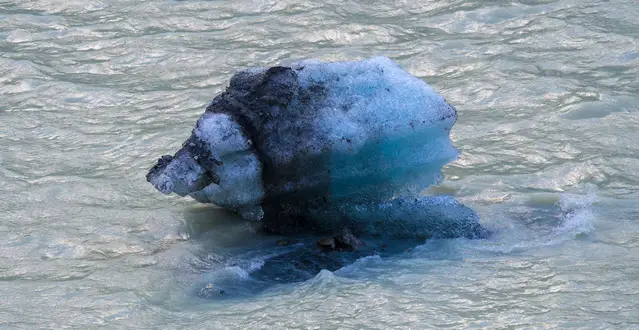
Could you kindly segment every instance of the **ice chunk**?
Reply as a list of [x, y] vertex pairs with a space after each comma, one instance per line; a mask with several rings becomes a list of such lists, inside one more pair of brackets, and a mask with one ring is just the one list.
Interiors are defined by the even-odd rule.
[[488, 233], [480, 225], [478, 216], [473, 210], [463, 205], [450, 196], [431, 196], [429, 197], [401, 197], [382, 202], [371, 202], [356, 204], [347, 204], [319, 209], [312, 209], [306, 220], [318, 222], [318, 227], [327, 228], [336, 224], [344, 226], [344, 223], [349, 227], [357, 231], [378, 235], [388, 235], [396, 237], [419, 237], [450, 238], [457, 237], [478, 238], [485, 237]]
[[252, 147], [252, 142], [246, 135], [240, 125], [227, 114], [205, 113], [198, 121], [190, 139], [186, 141], [176, 157], [164, 156], [148, 174], [147, 179], [159, 190], [165, 193], [174, 192], [182, 196], [189, 195], [200, 202], [216, 204], [236, 211], [246, 218], [258, 220], [264, 216], [260, 205], [264, 196], [261, 177], [262, 173], [261, 164]]
[[[402, 219], [414, 217], [432, 222], [436, 212], [424, 211], [444, 204], [417, 199], [410, 208], [402, 207], [396, 196], [415, 196], [427, 186], [441, 182], [441, 167], [459, 155], [448, 137], [456, 118], [456, 110], [424, 82], [406, 72], [388, 58], [378, 57], [359, 62], [328, 63], [305, 61], [286, 67], [257, 68], [239, 72], [233, 76], [226, 91], [214, 98], [188, 139], [175, 157], [164, 156], [148, 174], [147, 179], [159, 190], [165, 193], [189, 194], [198, 201], [214, 203], [236, 211], [246, 218], [263, 219], [270, 229], [283, 232], [288, 229], [308, 226], [318, 230], [327, 229], [327, 221], [318, 221], [313, 214], [322, 214], [333, 223], [345, 222], [341, 217], [352, 219], [377, 218], [396, 223]], [[468, 222], [477, 223], [476, 215], [469, 210]], [[430, 226], [431, 231], [441, 230], [436, 226]], [[464, 207], [458, 203], [453, 208]]]

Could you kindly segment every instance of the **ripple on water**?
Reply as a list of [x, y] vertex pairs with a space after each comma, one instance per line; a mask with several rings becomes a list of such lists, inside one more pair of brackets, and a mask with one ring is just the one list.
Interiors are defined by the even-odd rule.
[[[568, 0], [510, 3], [479, 1], [301, 1], [52, 1], [5, 1], [0, 6], [0, 238], [0, 328], [87, 327], [328, 328], [411, 328], [470, 327], [633, 328], [636, 324], [636, 297], [639, 287], [635, 278], [638, 252], [636, 199], [639, 195], [637, 120], [639, 81], [637, 38], [639, 7], [632, 1], [601, 2]], [[264, 237], [255, 231], [256, 225], [239, 221], [227, 213], [193, 206], [191, 201], [157, 194], [143, 179], [155, 156], [178, 148], [211, 98], [223, 89], [232, 73], [247, 66], [287, 63], [311, 57], [328, 61], [361, 58], [385, 54], [431, 84], [459, 110], [459, 119], [451, 135], [463, 156], [445, 170], [447, 186], [424, 193], [453, 195], [475, 209], [495, 235], [486, 240], [437, 240], [392, 246], [396, 253], [353, 257], [343, 269], [336, 265], [297, 278], [298, 282], [263, 285], [278, 267], [269, 268], [268, 260], [290, 251], [276, 246], [277, 237]], [[226, 298], [197, 299], [197, 292], [211, 284], [214, 290], [228, 282]], [[233, 299], [233, 288], [245, 293]]]

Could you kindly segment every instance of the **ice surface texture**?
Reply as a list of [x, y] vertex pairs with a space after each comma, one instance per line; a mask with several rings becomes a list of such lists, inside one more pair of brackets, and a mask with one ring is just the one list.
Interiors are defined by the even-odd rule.
[[480, 224], [476, 214], [450, 197], [417, 197], [423, 188], [441, 181], [441, 167], [458, 156], [458, 152], [451, 144], [449, 133], [456, 119], [456, 110], [423, 81], [409, 74], [388, 58], [377, 57], [365, 61], [329, 63], [311, 61], [301, 62], [288, 67], [279, 66], [241, 71], [233, 76], [226, 91], [215, 98], [198, 121], [190, 137], [175, 156], [163, 156], [147, 175], [147, 179], [161, 192], [189, 195], [201, 202], [209, 202], [234, 210], [247, 219], [262, 220], [267, 228], [279, 232], [293, 232], [304, 229], [326, 232], [345, 225], [356, 231], [391, 231], [397, 227], [397, 235], [456, 236], [475, 236]]

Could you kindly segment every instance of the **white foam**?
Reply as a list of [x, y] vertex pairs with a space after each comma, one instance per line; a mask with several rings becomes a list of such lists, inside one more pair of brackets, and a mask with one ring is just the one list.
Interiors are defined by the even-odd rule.
[[236, 278], [240, 280], [248, 280], [250, 277], [249, 272], [242, 268], [238, 266], [230, 266], [224, 268], [219, 275], [220, 276], [228, 276], [231, 278]]
[[591, 186], [587, 186], [586, 194], [562, 194], [559, 203], [560, 207], [564, 213], [562, 221], [559, 227], [555, 228], [554, 233], [556, 235], [563, 235], [567, 234], [573, 236], [590, 233], [594, 230], [595, 214], [592, 207], [593, 204], [596, 200], [596, 195], [595, 188]]
[[365, 268], [381, 264], [382, 260], [381, 256], [376, 254], [377, 255], [372, 255], [359, 258], [354, 263], [345, 266], [335, 271], [334, 274], [341, 276], [346, 276], [358, 274], [360, 272]]
[[562, 212], [558, 225], [548, 232], [541, 234], [534, 232], [526, 231], [525, 228], [514, 226], [505, 230], [497, 231], [498, 236], [491, 240], [480, 242], [472, 242], [477, 250], [503, 254], [517, 253], [534, 249], [546, 248], [560, 245], [583, 235], [591, 233], [595, 230], [596, 214], [593, 205], [597, 199], [595, 188], [590, 186], [586, 188], [585, 192], [581, 194], [566, 193], [562, 194], [557, 205]]

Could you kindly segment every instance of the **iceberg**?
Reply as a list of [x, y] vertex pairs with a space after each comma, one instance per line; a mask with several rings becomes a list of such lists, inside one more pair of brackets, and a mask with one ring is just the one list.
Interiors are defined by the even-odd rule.
[[478, 215], [449, 196], [420, 197], [424, 188], [442, 181], [441, 167], [459, 156], [450, 139], [450, 131], [456, 120], [456, 110], [422, 80], [413, 76], [385, 56], [362, 61], [329, 63], [316, 61], [304, 61], [288, 66], [246, 69], [235, 74], [224, 92], [214, 98], [196, 124], [190, 136], [174, 156], [162, 156], [147, 175], [147, 180], [162, 193], [189, 196], [200, 202], [212, 203], [236, 212], [246, 219], [263, 221], [265, 229], [280, 233], [291, 233], [303, 231], [326, 232], [345, 227], [360, 233], [384, 233], [400, 236], [477, 237], [483, 234]]

